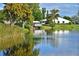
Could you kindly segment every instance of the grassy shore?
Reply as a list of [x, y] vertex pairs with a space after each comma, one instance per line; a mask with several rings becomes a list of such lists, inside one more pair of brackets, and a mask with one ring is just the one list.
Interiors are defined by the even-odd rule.
[[[79, 30], [79, 25], [73, 24], [57, 24], [53, 27], [53, 30]], [[44, 30], [48, 30], [52, 29], [52, 27], [48, 26], [42, 26], [41, 29]]]
[[56, 26], [52, 29], [57, 30], [79, 30], [79, 25], [72, 24], [68, 25], [70, 24], [61, 24], [57, 25], [54, 25]]
[[53, 27], [47, 26], [43, 25], [45, 26], [41, 26], [41, 29], [44, 30], [49, 30]]
[[19, 27], [14, 25], [14, 26], [7, 25], [0, 23], [0, 50], [11, 47], [12, 46], [23, 42], [23, 33], [21, 28]]

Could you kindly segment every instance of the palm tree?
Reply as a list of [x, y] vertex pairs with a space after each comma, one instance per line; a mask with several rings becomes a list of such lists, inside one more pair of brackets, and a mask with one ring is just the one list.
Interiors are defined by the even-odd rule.
[[51, 13], [49, 19], [51, 23], [53, 19], [53, 21], [55, 26], [55, 19], [58, 19], [59, 15], [58, 12], [60, 11], [58, 9], [55, 9], [51, 10]]

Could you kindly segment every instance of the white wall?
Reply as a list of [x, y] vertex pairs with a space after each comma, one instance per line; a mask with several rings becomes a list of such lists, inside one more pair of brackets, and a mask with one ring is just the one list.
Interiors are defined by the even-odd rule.
[[60, 24], [64, 22], [65, 23], [69, 23], [71, 21], [58, 17], [58, 19], [55, 19], [55, 23], [58, 23], [59, 21]]

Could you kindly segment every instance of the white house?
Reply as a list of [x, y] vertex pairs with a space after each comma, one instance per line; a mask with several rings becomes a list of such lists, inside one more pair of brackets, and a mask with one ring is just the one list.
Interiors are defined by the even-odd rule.
[[[69, 23], [70, 23], [70, 21], [66, 19], [59, 17], [57, 18], [59, 19], [55, 19], [55, 23], [60, 23], [58, 24], [66, 23], [64, 24]], [[53, 19], [53, 21], [54, 21], [54, 20]]]
[[41, 24], [45, 24], [47, 20], [48, 19], [44, 19], [40, 21]]
[[[70, 21], [66, 19], [59, 17], [57, 18], [59, 19], [51, 20], [54, 22], [55, 20], [55, 23], [59, 23], [60, 24], [65, 23], [63, 24], [70, 23]], [[48, 19], [44, 19], [40, 21], [42, 23], [40, 24], [45, 24], [47, 20]]]

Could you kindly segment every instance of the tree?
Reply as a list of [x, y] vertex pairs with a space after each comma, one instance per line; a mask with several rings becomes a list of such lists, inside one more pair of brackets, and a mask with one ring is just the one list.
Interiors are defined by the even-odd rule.
[[34, 20], [38, 20], [36, 21], [42, 20], [42, 13], [39, 6], [39, 3], [31, 3], [29, 4], [32, 9], [32, 14], [34, 18]]
[[63, 18], [69, 20], [70, 22], [71, 20], [72, 22], [71, 17], [67, 16], [64, 16]]
[[10, 23], [11, 24], [9, 25], [14, 24], [15, 21], [17, 21], [21, 20], [23, 22], [22, 26], [23, 24], [22, 28], [23, 26], [23, 29], [26, 23], [26, 21], [31, 25], [33, 21], [32, 13], [32, 9], [30, 8], [28, 4], [26, 4], [20, 3], [22, 4], [18, 3], [7, 3], [6, 5], [5, 3], [4, 11], [8, 14], [6, 15], [9, 19]]
[[0, 9], [0, 22], [4, 23], [3, 22], [4, 19], [5, 21], [6, 16], [5, 18], [5, 14], [2, 9], [1, 11]]
[[79, 16], [79, 11], [78, 9], [77, 16]]
[[77, 14], [73, 16], [72, 17], [71, 19], [74, 24], [79, 24], [79, 9], [77, 13]]
[[43, 19], [45, 19], [46, 8], [42, 8]]
[[48, 25], [49, 14], [47, 9], [47, 13], [46, 16], [47, 22], [46, 22]]
[[[49, 21], [48, 19], [49, 25], [50, 23], [53, 27], [55, 24], [55, 19], [58, 19], [59, 15], [58, 12], [60, 11], [58, 9], [54, 9], [50, 11], [51, 13], [49, 16]], [[53, 22], [53, 26], [52, 24]]]
[[72, 23], [77, 24], [79, 24], [79, 16], [73, 16], [72, 19]]

